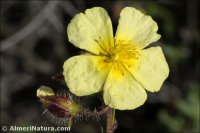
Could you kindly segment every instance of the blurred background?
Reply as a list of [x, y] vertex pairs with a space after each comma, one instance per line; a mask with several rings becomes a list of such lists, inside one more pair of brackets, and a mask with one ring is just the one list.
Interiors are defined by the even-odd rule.
[[[134, 110], [126, 111], [116, 111], [116, 116], [118, 123], [118, 127], [115, 133], [127, 132], [125, 133], [140, 132], [153, 132], [155, 133], [163, 131], [172, 133], [189, 132], [200, 132], [199, 125], [199, 88], [199, 71], [200, 63], [199, 59], [200, 43], [199, 23], [200, 15], [199, 2], [194, 0], [188, 1], [164, 0], [154, 1], [144, 1], [140, 0], [136, 1], [120, 1], [116, 0], [104, 1], [80, 0], [43, 1], [37, 0], [24, 1], [20, 0], [1, 0], [0, 5], [0, 11], [1, 21], [0, 31], [1, 75], [0, 84], [1, 94], [0, 98], [1, 102], [1, 126], [5, 125], [8, 126], [12, 125], [25, 126], [33, 125], [42, 126], [56, 126], [51, 117], [42, 115], [43, 109], [39, 100], [36, 96], [36, 91], [39, 86], [44, 85], [52, 87], [55, 91], [66, 90], [66, 86], [52, 79], [51, 77], [62, 72], [62, 68], [63, 62], [71, 56], [80, 54], [82, 52], [67, 41], [66, 28], [72, 17], [77, 13], [82, 12], [89, 8], [96, 6], [104, 7], [108, 12], [111, 18], [115, 32], [118, 22], [119, 15], [122, 8], [128, 6], [134, 7], [151, 16], [158, 24], [159, 29], [158, 32], [162, 35], [161, 39], [157, 42], [163, 49], [170, 68], [170, 74], [168, 78], [164, 83], [161, 89], [158, 93], [148, 93], [148, 99], [144, 105]], [[102, 116], [100, 122], [94, 119], [84, 120], [73, 125], [71, 132], [101, 132], [100, 126], [105, 126], [105, 116]], [[94, 94], [81, 102], [92, 110], [102, 104]]]

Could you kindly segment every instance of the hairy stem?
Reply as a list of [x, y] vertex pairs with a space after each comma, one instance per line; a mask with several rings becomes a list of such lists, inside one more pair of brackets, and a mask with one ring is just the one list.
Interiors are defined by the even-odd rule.
[[107, 118], [106, 133], [113, 133], [117, 127], [117, 122], [115, 118], [115, 113], [113, 116], [114, 110], [115, 109], [113, 109], [109, 107], [109, 108], [106, 113]]
[[94, 116], [98, 116], [102, 115], [106, 113], [106, 118], [107, 116], [106, 120], [107, 124], [106, 122], [106, 133], [113, 133], [117, 127], [117, 122], [115, 118], [115, 110], [107, 106], [106, 105], [103, 109], [97, 112], [87, 111], [89, 110], [83, 109], [79, 114], [83, 115]]
[[101, 110], [102, 111], [95, 112], [89, 111], [85, 109], [82, 110], [79, 114], [83, 115], [94, 116], [99, 116], [104, 114], [108, 111], [109, 107], [107, 105], [106, 107]]

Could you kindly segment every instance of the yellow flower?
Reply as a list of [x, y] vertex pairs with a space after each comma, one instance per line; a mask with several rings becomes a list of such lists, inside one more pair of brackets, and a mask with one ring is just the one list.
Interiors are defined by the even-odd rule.
[[146, 49], [143, 49], [151, 43], [156, 41], [161, 37], [157, 32], [158, 28], [156, 22], [149, 16], [145, 15], [136, 9], [131, 7], [127, 7], [122, 10], [120, 14], [119, 24], [114, 38], [111, 21], [105, 9], [99, 7], [95, 7], [85, 11], [85, 13], [78, 14], [73, 18], [68, 26], [67, 31], [69, 41], [76, 46], [87, 51], [87, 54], [73, 57], [65, 61], [63, 68], [64, 68], [63, 74], [66, 82], [71, 92], [79, 96], [84, 96], [103, 91], [103, 96], [105, 104], [113, 108], [122, 110], [129, 109], [133, 109], [142, 105], [145, 101], [147, 97], [145, 89], [151, 92], [159, 91], [165, 79], [168, 77], [169, 71], [168, 65], [163, 54], [162, 50], [159, 46]]

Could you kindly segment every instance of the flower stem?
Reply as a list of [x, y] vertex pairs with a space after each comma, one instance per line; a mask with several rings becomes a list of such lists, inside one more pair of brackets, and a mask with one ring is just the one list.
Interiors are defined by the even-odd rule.
[[95, 112], [89, 111], [85, 109], [82, 110], [79, 114], [83, 115], [94, 116], [98, 116], [102, 115], [108, 111], [109, 107], [107, 105], [106, 107], [101, 110], [102, 111]]
[[106, 133], [113, 133], [117, 127], [117, 122], [115, 118], [115, 109], [113, 109], [107, 106], [106, 105], [103, 109], [97, 112], [94, 112], [84, 109], [78, 114], [90, 116], [98, 116], [102, 115], [106, 113], [106, 118], [107, 116], [106, 123], [107, 121], [106, 128]]
[[113, 133], [117, 127], [117, 122], [115, 118], [115, 110], [109, 107], [109, 109], [108, 109], [106, 114], [107, 118], [107, 124], [106, 129], [106, 133]]

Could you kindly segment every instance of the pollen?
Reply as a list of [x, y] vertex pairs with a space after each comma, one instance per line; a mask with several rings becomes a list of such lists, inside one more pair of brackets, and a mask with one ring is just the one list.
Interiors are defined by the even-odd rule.
[[[113, 46], [103, 43], [106, 41], [102, 41], [101, 38], [97, 41], [96, 41], [99, 45], [102, 51], [99, 55], [105, 57], [104, 62], [108, 64], [108, 63], [113, 65], [113, 72], [116, 73], [117, 76], [124, 75], [125, 71], [126, 71], [130, 68], [136, 70], [136, 67], [140, 58], [141, 54], [141, 50], [135, 46], [132, 42], [128, 41], [120, 40], [114, 40], [114, 44]], [[100, 66], [104, 64], [99, 63], [101, 64]]]
[[134, 67], [136, 66], [141, 54], [140, 53], [140, 49], [135, 46], [135, 45], [128, 41], [129, 42], [121, 40], [117, 40], [115, 41], [114, 42], [114, 46], [110, 48], [110, 50], [111, 51], [107, 52], [106, 57], [107, 57], [105, 61], [111, 63], [115, 64], [114, 65], [114, 69], [115, 68], [119, 70], [120, 70], [120, 67]]

